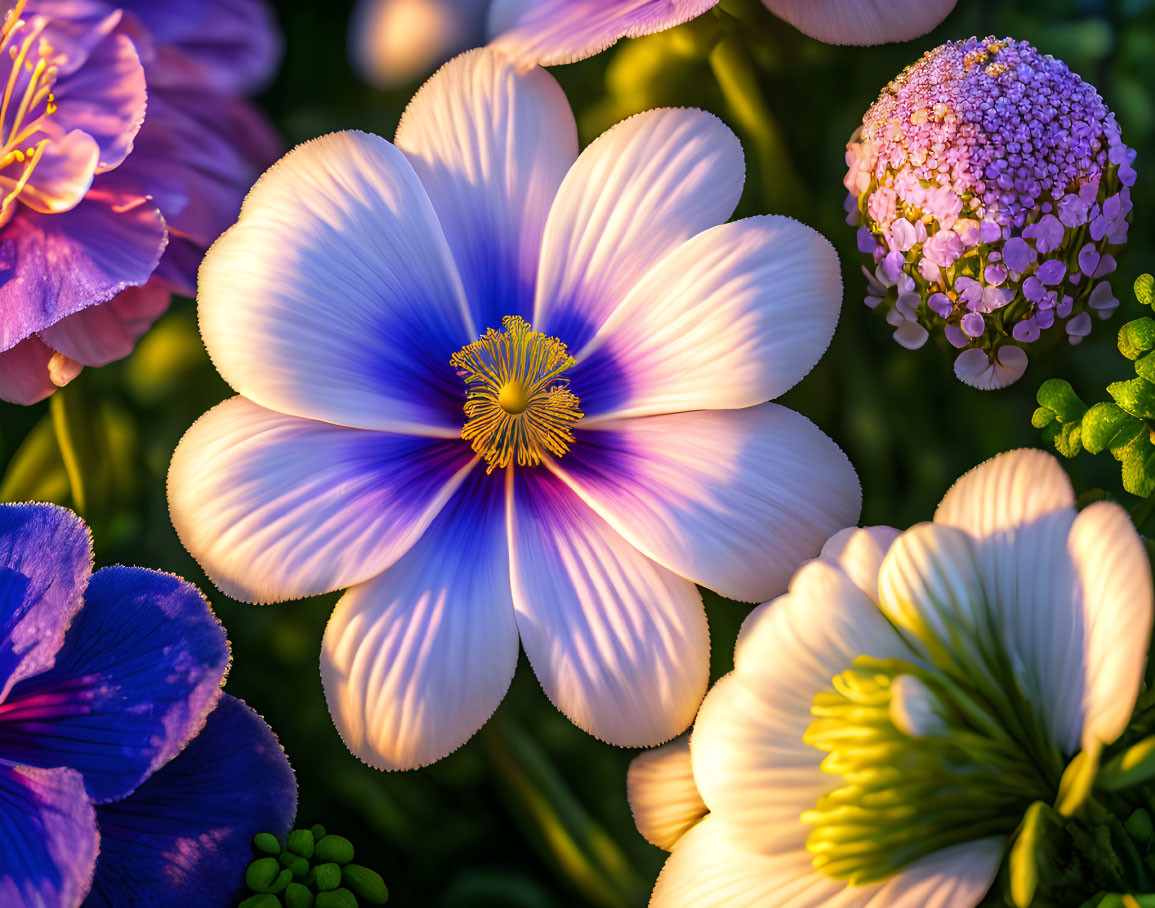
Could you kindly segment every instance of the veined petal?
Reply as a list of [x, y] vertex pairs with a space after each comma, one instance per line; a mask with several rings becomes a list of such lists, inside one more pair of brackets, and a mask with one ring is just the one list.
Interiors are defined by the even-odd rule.
[[728, 220], [737, 204], [745, 178], [741, 145], [730, 129], [710, 113], [692, 109], [661, 109], [634, 115], [602, 134], [582, 152], [562, 184], [546, 224], [533, 321], [534, 329], [563, 340], [573, 353], [583, 347], [655, 261], [697, 233]]
[[261, 405], [283, 413], [355, 427], [457, 437], [461, 426], [462, 384], [449, 365], [450, 355], [479, 334], [467, 314], [460, 278], [430, 200], [404, 154], [384, 139], [356, 131], [324, 136], [297, 147], [261, 177], [244, 202], [239, 221], [210, 250], [200, 271], [199, 314], [204, 342], [223, 377], [242, 394]]
[[90, 578], [93, 562], [91, 537], [83, 521], [70, 510], [48, 504], [0, 504], [0, 706], [15, 683], [51, 667], [70, 623], [82, 604], [82, 594]]
[[351, 62], [364, 80], [377, 87], [385, 89], [397, 88], [425, 74], [457, 53], [484, 43], [484, 23], [490, 0], [358, 0], [349, 23], [348, 39]]
[[691, 412], [599, 423], [597, 431], [579, 432], [573, 450], [550, 467], [632, 545], [667, 568], [733, 599], [762, 602], [783, 591], [799, 563], [816, 556], [832, 533], [857, 521], [861, 502], [860, 486], [852, 465], [833, 442], [804, 417], [773, 403], [741, 410]]
[[79, 904], [89, 889], [97, 856], [99, 838], [93, 807], [86, 794], [81, 776], [72, 770], [62, 768], [49, 770], [15, 766], [0, 761], [0, 854], [4, 855], [0, 869], [0, 904], [7, 906], [44, 906], [48, 908], [69, 908]]
[[952, 485], [935, 512], [934, 522], [961, 528], [978, 539], [1028, 524], [1044, 515], [1058, 510], [1075, 508], [1075, 497], [1068, 477], [1054, 457], [1042, 451], [1031, 449], [1020, 449], [998, 455], [966, 473]]
[[505, 475], [475, 470], [412, 549], [384, 574], [349, 590], [338, 604], [326, 629], [320, 667], [331, 716], [351, 752], [379, 770], [413, 769], [440, 759], [464, 744], [497, 709], [512, 679], [518, 657], [518, 637], [510, 591], [508, 548], [505, 535]]
[[902, 531], [886, 526], [874, 526], [865, 528], [849, 527], [833, 535], [823, 546], [820, 558], [841, 568], [846, 574], [868, 597], [871, 601], [877, 603], [879, 596], [878, 578], [882, 563], [888, 550]]
[[754, 610], [745, 620], [735, 648], [735, 671], [715, 684], [703, 702], [690, 740], [695, 780], [709, 809], [740, 831], [748, 849], [776, 855], [803, 847], [810, 828], [801, 822], [801, 814], [838, 783], [836, 778], [819, 770], [824, 753], [802, 741], [812, 719], [813, 698], [863, 654], [875, 657], [909, 656], [909, 650], [868, 597], [839, 567], [818, 559], [803, 566], [795, 576], [787, 594]]
[[689, 726], [708, 682], [708, 631], [700, 596], [693, 584], [648, 559], [614, 531], [557, 478], [534, 470], [513, 471], [510, 489], [509, 538], [513, 595], [522, 643], [536, 675], [550, 699], [577, 726], [603, 740], [621, 746], [651, 746], [671, 738]]
[[677, 846], [660, 875], [650, 903], [651, 908], [975, 908], [991, 886], [1003, 855], [1004, 839], [983, 839], [946, 848], [918, 861], [883, 883], [850, 887], [813, 869], [810, 854], [803, 849], [779, 856], [755, 855], [744, 848], [741, 833], [712, 815], [693, 828]]
[[[1128, 723], [1141, 684], [1152, 624], [1152, 589], [1151, 570], [1145, 547], [1125, 510], [1115, 503], [1096, 502], [1081, 511], [1071, 528], [1068, 548], [1074, 567], [1074, 580], [1086, 630], [1082, 746], [1091, 747], [1095, 741], [1110, 743], [1120, 735]], [[1055, 651], [1051, 657], [1061, 667], [1064, 653]]]
[[476, 460], [466, 443], [347, 428], [279, 414], [239, 397], [224, 402], [202, 416], [183, 437], [173, 456], [168, 478], [170, 516], [181, 540], [219, 588], [235, 599], [270, 602], [328, 592], [370, 579], [395, 562], [421, 535]]
[[544, 227], [559, 186], [577, 155], [577, 131], [568, 100], [552, 76], [539, 68], [520, 74], [510, 60], [490, 50], [477, 50], [457, 57], [438, 71], [415, 95], [398, 126], [395, 145], [404, 151], [430, 197], [460, 272], [477, 329], [500, 326], [503, 315], [517, 315], [530, 320]]
[[667, 744], [642, 752], [631, 762], [627, 776], [627, 793], [635, 823], [640, 833], [652, 844], [667, 851], [671, 851], [682, 835], [707, 814], [708, 810], [698, 791], [693, 778], [688, 735], [682, 735]]
[[91, 892], [85, 908], [157, 905], [186, 908], [237, 903], [243, 887], [245, 869], [250, 860], [249, 843], [257, 832], [288, 833], [296, 808], [296, 783], [285, 753], [265, 721], [243, 702], [226, 694], [208, 717], [203, 728], [188, 746], [123, 800], [96, 807], [102, 845]]
[[642, 278], [587, 345], [575, 354], [579, 364], [570, 373], [589, 423], [608, 418], [701, 409], [750, 407], [783, 394], [815, 366], [833, 336], [843, 296], [838, 258], [829, 242], [815, 231], [786, 217], [759, 216], [707, 229], [670, 252]]
[[494, 0], [489, 13], [488, 31], [493, 38], [491, 45], [519, 60], [524, 65], [540, 64], [546, 66], [568, 63], [597, 54], [623, 37], [637, 37], [665, 30], [695, 18], [715, 5], [719, 0], [618, 0], [608, 4], [599, 0]]
[[76, 615], [52, 668], [16, 684], [0, 707], [0, 754], [16, 763], [45, 767], [66, 766], [82, 773], [90, 797], [97, 802], [122, 798], [184, 747], [216, 703], [230, 656], [224, 632], [199, 590], [177, 577], [140, 568], [112, 567], [96, 571], [88, 585], [83, 609]]
[[887, 0], [883, 2], [856, 0], [762, 0], [770, 10], [806, 34], [826, 43], [846, 45], [869, 45], [907, 41], [925, 34], [940, 24], [954, 8], [957, 0]]

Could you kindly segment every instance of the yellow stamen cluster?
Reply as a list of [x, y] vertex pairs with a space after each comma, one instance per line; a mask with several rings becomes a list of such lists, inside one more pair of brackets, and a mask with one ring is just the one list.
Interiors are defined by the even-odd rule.
[[578, 399], [559, 376], [576, 363], [563, 342], [535, 331], [519, 316], [506, 316], [503, 320], [504, 332], [490, 328], [480, 339], [454, 354], [450, 361], [468, 385], [464, 410], [468, 419], [461, 434], [487, 462], [487, 473], [515, 462], [520, 466], [537, 466], [547, 454], [562, 456], [574, 441], [570, 428], [582, 415]]
[[[0, 188], [6, 191], [0, 206], [0, 222], [6, 221], [16, 200], [25, 189], [44, 152], [49, 139], [32, 140], [42, 127], [44, 118], [56, 111], [56, 101], [53, 92], [60, 61], [53, 47], [41, 34], [43, 25], [31, 24], [21, 17], [27, 0], [19, 0], [6, 15], [0, 35], [0, 53], [7, 53], [11, 61], [11, 67], [0, 103]], [[3, 171], [13, 164], [21, 165], [15, 176]], [[19, 87], [22, 78], [26, 79], [22, 92]]]

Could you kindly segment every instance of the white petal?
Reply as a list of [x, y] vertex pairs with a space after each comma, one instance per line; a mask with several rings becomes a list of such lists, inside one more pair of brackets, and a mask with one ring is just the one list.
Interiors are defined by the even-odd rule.
[[727, 220], [736, 207], [744, 182], [744, 161], [740, 144], [732, 132], [714, 115], [695, 109], [659, 109], [632, 116], [601, 135], [583, 151], [564, 180], [546, 224], [533, 322], [535, 328], [568, 344], [571, 352], [580, 350], [653, 263], [693, 235]]
[[839, 566], [856, 585], [875, 603], [879, 600], [878, 577], [882, 562], [891, 545], [900, 534], [899, 530], [884, 525], [863, 528], [849, 527], [833, 535], [823, 547], [820, 557], [824, 560]]
[[231, 597], [248, 601], [270, 602], [328, 592], [374, 577], [404, 553], [427, 527], [476, 460], [466, 444], [345, 428], [275, 413], [238, 396], [219, 405], [201, 417], [183, 437], [173, 456], [168, 475], [169, 514], [182, 541], [216, 585]]
[[643, 837], [656, 846], [669, 851], [687, 830], [700, 820], [707, 812], [693, 779], [688, 735], [682, 735], [667, 744], [641, 753], [631, 762], [627, 776], [627, 793], [636, 826]]
[[494, 0], [489, 16], [489, 33], [495, 36], [492, 45], [527, 65], [538, 63], [548, 66], [576, 61], [596, 54], [615, 43], [621, 37], [635, 37], [664, 30], [692, 19], [716, 4], [718, 0], [614, 0], [613, 4], [598, 0]]
[[510, 593], [503, 478], [476, 470], [417, 543], [385, 574], [349, 590], [338, 604], [326, 628], [320, 670], [331, 715], [348, 748], [358, 757], [378, 769], [412, 769], [440, 759], [464, 744], [496, 710], [511, 682], [517, 661], [518, 639]]
[[763, 0], [770, 10], [808, 35], [826, 43], [849, 45], [869, 45], [907, 41], [925, 34], [940, 24], [953, 9], [957, 0], [815, 0]]
[[600, 423], [598, 432], [581, 432], [572, 451], [550, 465], [629, 542], [662, 565], [728, 597], [751, 602], [765, 600], [783, 591], [799, 563], [816, 556], [831, 533], [857, 521], [862, 498], [853, 466], [834, 443], [803, 416], [773, 403], [741, 410], [692, 412]]
[[359, 0], [350, 19], [348, 38], [351, 59], [362, 79], [377, 87], [387, 89], [396, 88], [427, 73], [457, 52], [484, 42], [484, 19], [490, 0]]
[[403, 153], [382, 138], [345, 131], [299, 145], [258, 180], [245, 202], [238, 222], [211, 248], [199, 272], [200, 329], [216, 367], [235, 389], [258, 404], [288, 414], [351, 426], [453, 437], [461, 431], [462, 384], [448, 362], [453, 352], [478, 337], [467, 313], [460, 280], [432, 205]]
[[395, 141], [406, 154], [429, 195], [459, 269], [477, 329], [500, 328], [502, 315], [517, 314], [529, 321], [546, 219], [559, 186], [577, 156], [576, 124], [564, 93], [551, 75], [539, 68], [520, 74], [510, 61], [490, 50], [479, 50], [462, 55], [446, 65], [421, 88], [405, 111]]
[[601, 739], [620, 746], [651, 746], [673, 738], [690, 724], [707, 685], [709, 644], [706, 620], [700, 596], [694, 585], [654, 563], [628, 544], [556, 477], [536, 471], [516, 471], [511, 488], [510, 538], [513, 594], [522, 642], [533, 669], [551, 701], [578, 726]]
[[1125, 510], [1113, 503], [1097, 502], [1082, 510], [1071, 529], [1069, 547], [1086, 624], [1086, 645], [1083, 747], [1089, 747], [1095, 740], [1110, 743], [1122, 733], [1130, 717], [1143, 675], [1152, 623], [1152, 585], [1150, 565], [1144, 545]]
[[1017, 381], [1024, 373], [1028, 364], [1028, 356], [1022, 348], [1006, 344], [997, 351], [994, 358], [985, 350], [978, 348], [971, 348], [960, 353], [954, 362], [954, 371], [958, 379], [968, 385], [983, 390], [994, 390], [1006, 387]]
[[710, 408], [743, 408], [775, 398], [797, 383], [818, 361], [833, 336], [843, 296], [838, 258], [828, 240], [808, 227], [783, 216], [760, 216], [714, 227], [690, 239], [653, 267], [641, 280], [586, 347], [576, 354], [579, 363], [570, 374], [589, 424], [607, 418]]
[[975, 908], [988, 892], [1003, 856], [1004, 839], [988, 838], [946, 848], [920, 860], [881, 884], [850, 887], [813, 869], [805, 849], [774, 857], [750, 853], [743, 847], [742, 832], [728, 827], [718, 818], [710, 815], [686, 834], [667, 861], [658, 880], [650, 904], [651, 908]]
[[778, 854], [803, 847], [809, 830], [800, 822], [800, 814], [838, 784], [836, 778], [819, 770], [824, 753], [802, 741], [811, 721], [814, 695], [831, 687], [832, 679], [864, 654], [880, 658], [909, 656], [909, 651], [875, 606], [842, 570], [824, 561], [812, 561], [799, 570], [788, 594], [753, 611], [744, 623], [735, 651], [735, 672], [715, 684], [703, 702], [690, 740], [695, 780], [710, 810], [738, 829], [749, 849]]

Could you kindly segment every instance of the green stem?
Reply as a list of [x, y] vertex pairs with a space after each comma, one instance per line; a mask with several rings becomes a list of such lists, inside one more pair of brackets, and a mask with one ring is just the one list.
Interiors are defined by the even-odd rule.
[[68, 480], [74, 509], [83, 516], [86, 510], [86, 499], [76, 442], [71, 429], [64, 390], [59, 390], [50, 397], [50, 410], [53, 426]]

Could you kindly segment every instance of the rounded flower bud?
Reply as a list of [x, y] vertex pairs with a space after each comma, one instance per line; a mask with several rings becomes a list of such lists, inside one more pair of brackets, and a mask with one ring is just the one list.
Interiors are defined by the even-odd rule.
[[1025, 349], [1042, 338], [1065, 337], [1074, 345], [1090, 332], [1093, 317], [1107, 318], [1119, 304], [1105, 278], [1117, 267], [1113, 253], [1125, 242], [1132, 205], [1129, 188], [1135, 182], [1134, 152], [1122, 142], [1119, 127], [1100, 95], [1059, 60], [1041, 54], [1027, 42], [990, 38], [947, 43], [930, 51], [891, 82], [872, 106], [847, 146], [848, 221], [859, 226], [858, 248], [869, 256], [867, 305], [884, 312], [899, 344], [915, 350], [941, 327], [947, 341], [960, 351], [955, 361], [956, 376], [972, 386], [988, 389], [1007, 386], [1024, 374], [1028, 358]]

